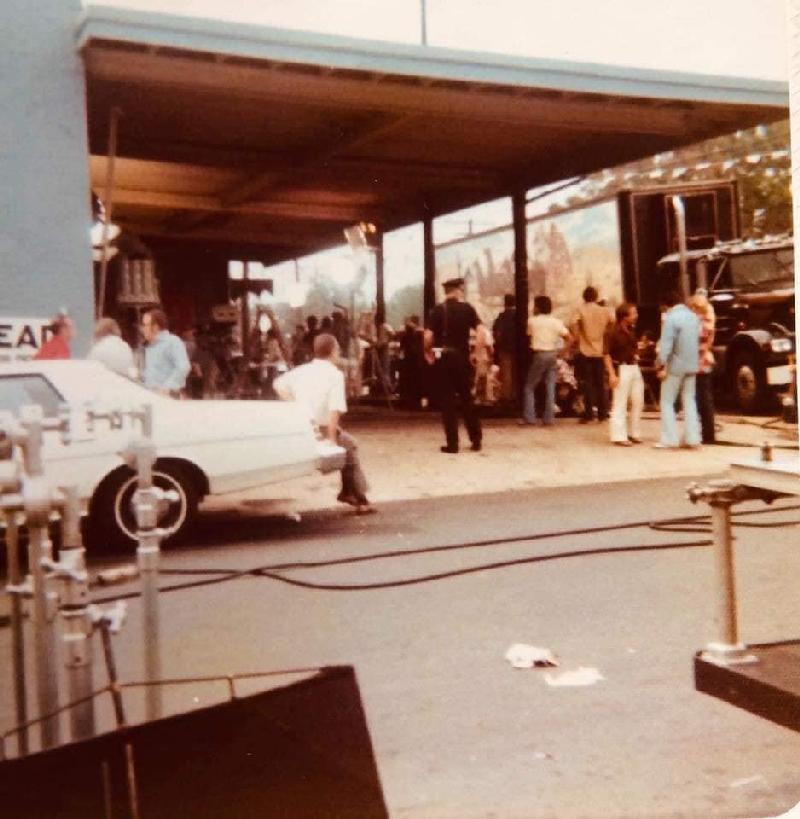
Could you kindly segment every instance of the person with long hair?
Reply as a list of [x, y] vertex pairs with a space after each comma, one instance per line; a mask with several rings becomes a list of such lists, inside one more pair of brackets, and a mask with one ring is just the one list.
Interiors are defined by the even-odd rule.
[[702, 444], [715, 444], [715, 412], [713, 390], [713, 373], [715, 362], [713, 347], [715, 332], [715, 311], [704, 290], [699, 290], [688, 300], [688, 306], [693, 310], [700, 320], [699, 359], [696, 383], [696, 402], [701, 426]]

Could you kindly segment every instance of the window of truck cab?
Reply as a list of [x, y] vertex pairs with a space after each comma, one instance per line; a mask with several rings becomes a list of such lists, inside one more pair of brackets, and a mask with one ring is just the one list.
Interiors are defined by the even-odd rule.
[[786, 282], [787, 286], [793, 286], [794, 280], [794, 265], [793, 250], [788, 248], [747, 253], [730, 257], [730, 263], [733, 286], [739, 288], [762, 287], [766, 285], [776, 285], [782, 282]]

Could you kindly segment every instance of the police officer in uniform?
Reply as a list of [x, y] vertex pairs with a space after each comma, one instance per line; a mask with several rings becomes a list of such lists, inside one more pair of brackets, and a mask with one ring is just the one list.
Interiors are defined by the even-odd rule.
[[461, 411], [473, 451], [480, 451], [482, 439], [481, 425], [474, 408], [471, 391], [473, 374], [469, 359], [469, 340], [470, 330], [477, 327], [481, 322], [474, 308], [464, 301], [464, 278], [454, 278], [443, 283], [445, 298], [442, 303], [433, 308], [428, 318], [426, 334], [426, 345], [434, 360], [434, 381], [438, 391], [446, 440], [446, 445], [441, 447], [442, 452], [455, 453], [459, 452], [458, 407], [460, 402]]

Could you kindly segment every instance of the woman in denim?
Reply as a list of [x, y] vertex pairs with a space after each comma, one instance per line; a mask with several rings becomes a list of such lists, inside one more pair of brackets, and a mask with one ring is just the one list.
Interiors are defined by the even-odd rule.
[[703, 444], [715, 444], [715, 413], [713, 393], [713, 373], [715, 361], [713, 347], [715, 332], [715, 312], [704, 291], [699, 290], [688, 300], [688, 305], [700, 319], [701, 327], [699, 349], [699, 361], [696, 388], [696, 401], [700, 420]]

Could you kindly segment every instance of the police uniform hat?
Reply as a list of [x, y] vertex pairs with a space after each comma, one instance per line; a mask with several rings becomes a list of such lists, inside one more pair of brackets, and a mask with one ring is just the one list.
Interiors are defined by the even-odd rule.
[[454, 290], [458, 289], [462, 289], [464, 287], [465, 281], [463, 277], [458, 277], [447, 280], [442, 283], [445, 293], [448, 293]]

